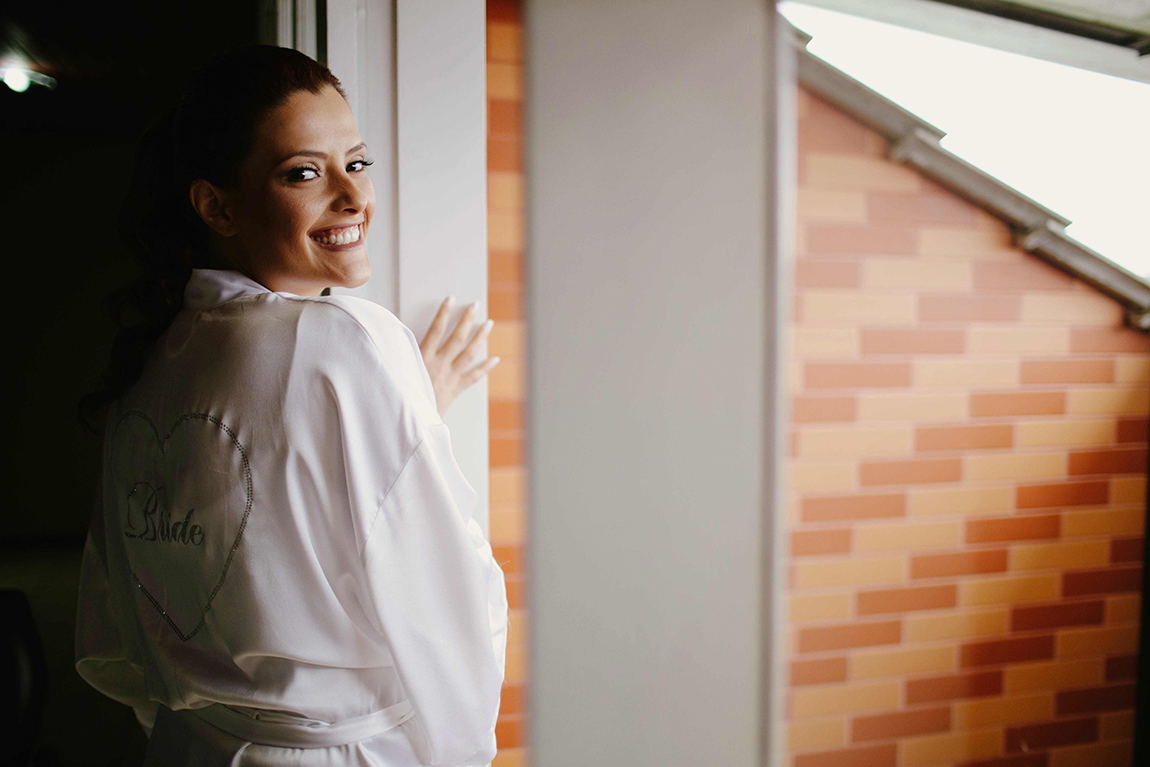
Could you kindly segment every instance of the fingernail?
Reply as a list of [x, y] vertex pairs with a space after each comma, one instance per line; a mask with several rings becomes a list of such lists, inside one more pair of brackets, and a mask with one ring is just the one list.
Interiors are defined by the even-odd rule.
[[500, 357], [497, 356], [492, 358], [492, 362], [494, 364], [492, 365], [497, 364], [501, 361]]
[[483, 330], [486, 331], [490, 330], [494, 322], [491, 318], [485, 321], [483, 326]]
[[480, 305], [481, 301], [480, 300], [476, 300], [471, 304], [471, 308], [476, 309], [478, 309]]

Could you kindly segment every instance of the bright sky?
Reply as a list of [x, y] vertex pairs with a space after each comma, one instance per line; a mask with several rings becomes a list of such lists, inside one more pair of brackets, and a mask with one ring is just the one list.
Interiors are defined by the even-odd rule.
[[1150, 275], [1150, 96], [1149, 85], [787, 1], [780, 3], [780, 11], [795, 25], [814, 37], [807, 49], [946, 132], [942, 146], [1074, 222], [1066, 233], [1139, 275]]

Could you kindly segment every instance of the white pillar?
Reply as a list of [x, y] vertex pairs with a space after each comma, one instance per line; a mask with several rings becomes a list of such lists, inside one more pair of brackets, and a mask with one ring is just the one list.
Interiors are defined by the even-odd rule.
[[778, 469], [785, 426], [780, 396], [779, 329], [785, 309], [779, 239], [776, 56], [774, 4], [765, 0], [613, 0], [606, 2], [527, 0], [527, 14], [528, 364], [529, 531], [531, 640], [530, 755], [536, 767], [670, 767], [778, 765], [781, 674], [774, 648], [781, 486]]

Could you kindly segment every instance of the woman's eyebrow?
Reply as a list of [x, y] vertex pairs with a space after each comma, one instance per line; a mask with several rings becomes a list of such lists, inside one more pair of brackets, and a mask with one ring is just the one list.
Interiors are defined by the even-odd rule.
[[[277, 166], [295, 157], [311, 157], [321, 159], [327, 157], [327, 153], [311, 150], [303, 150], [288, 154], [275, 163]], [[366, 148], [366, 142], [361, 142], [348, 150], [345, 154], [351, 154]]]

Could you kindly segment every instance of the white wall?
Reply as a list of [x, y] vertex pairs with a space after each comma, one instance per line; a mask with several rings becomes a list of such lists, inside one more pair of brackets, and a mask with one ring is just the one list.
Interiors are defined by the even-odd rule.
[[779, 321], [776, 186], [773, 4], [759, 0], [662, 0], [527, 0], [526, 126], [528, 210], [528, 395], [530, 612], [532, 621], [529, 725], [531, 760], [536, 767], [745, 766], [769, 763], [780, 677], [772, 674], [774, 523], [781, 424], [775, 365]]

